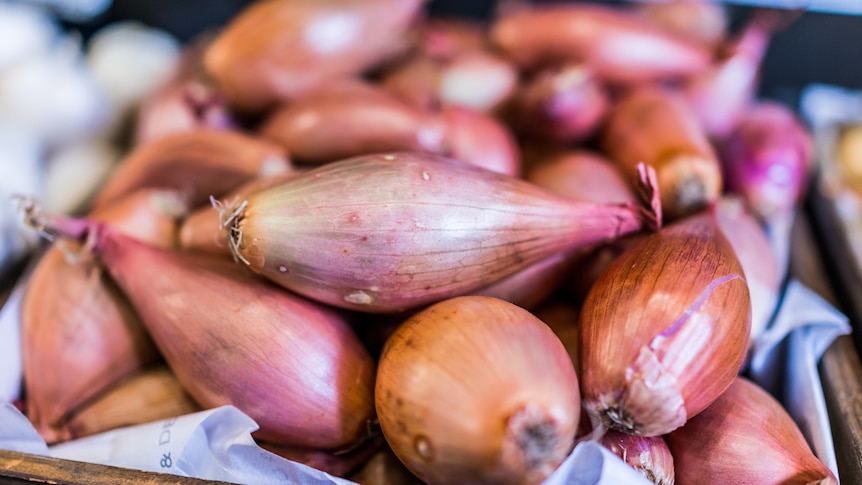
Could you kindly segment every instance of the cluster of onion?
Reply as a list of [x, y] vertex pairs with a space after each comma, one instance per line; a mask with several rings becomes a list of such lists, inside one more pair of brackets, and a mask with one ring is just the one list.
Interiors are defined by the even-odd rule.
[[[382, 446], [423, 482], [539, 484], [549, 477], [580, 440], [596, 438], [612, 450], [647, 450], [627, 461], [659, 483], [733, 480], [762, 483], [758, 464], [729, 455], [738, 439], [776, 455], [770, 477], [782, 483], [800, 476], [834, 481], [776, 402], [737, 390], [752, 337], [764, 327], [775, 305], [780, 274], [759, 219], [797, 204], [808, 165], [807, 133], [793, 116], [750, 116], [754, 81], [748, 70], [728, 86], [725, 72], [758, 65], [771, 19], [756, 17], [736, 40], [664, 30], [659, 9], [637, 11], [573, 4], [514, 9], [484, 29], [467, 23], [423, 20], [420, 1], [369, 0], [365, 2], [272, 0], [251, 5], [214, 38], [190, 47], [182, 70], [141, 109], [137, 142], [94, 199], [85, 218], [64, 217], [22, 204], [30, 225], [75, 247], [52, 248], [33, 273], [24, 310], [26, 410], [45, 438], [57, 442], [118, 424], [96, 418], [134, 387], [162, 386], [166, 414], [233, 403], [259, 423], [254, 439], [275, 453], [345, 476]], [[753, 399], [771, 411], [780, 432], [758, 438], [755, 427], [731, 427], [718, 418]], [[792, 187], [774, 191], [757, 167], [792, 163]], [[694, 457], [692, 440], [708, 433], [723, 447]], [[79, 348], [107, 348], [93, 360], [77, 361]], [[782, 144], [792, 156], [769, 157], [771, 144]], [[717, 115], [714, 101], [730, 92], [727, 103]], [[729, 44], [731, 53], [718, 57], [716, 44]], [[572, 311], [549, 313], [562, 300]], [[656, 49], [630, 50], [633, 41]], [[58, 303], [39, 310], [45, 298]], [[738, 199], [725, 193], [738, 185]]]

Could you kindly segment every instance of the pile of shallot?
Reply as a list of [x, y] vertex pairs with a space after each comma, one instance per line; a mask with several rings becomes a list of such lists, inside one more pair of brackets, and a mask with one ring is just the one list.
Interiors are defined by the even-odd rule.
[[41, 208], [37, 199], [17, 200], [25, 222], [52, 241], [29, 277], [22, 313], [24, 380], [21, 408], [49, 444], [230, 403], [260, 424], [253, 438], [266, 450], [363, 484], [542, 484], [581, 441], [595, 439], [655, 483], [837, 483], [780, 404], [744, 376], [753, 341], [770, 323], [784, 277], [763, 226], [801, 203], [813, 168], [810, 133], [790, 107], [756, 97], [759, 65], [781, 16], [757, 10], [731, 32], [724, 8], [707, 0], [676, 0], [647, 6], [570, 3], [509, 5], [485, 23], [430, 17], [423, 0], [262, 0], [251, 4], [216, 32], [187, 46], [174, 76], [137, 109], [135, 140], [83, 211], [72, 216]]

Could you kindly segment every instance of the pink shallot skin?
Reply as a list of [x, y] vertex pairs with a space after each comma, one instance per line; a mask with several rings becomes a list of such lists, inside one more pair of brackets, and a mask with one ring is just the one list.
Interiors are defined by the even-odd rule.
[[294, 291], [335, 306], [375, 313], [397, 312], [476, 290], [556, 253], [596, 243], [645, 229], [657, 221], [655, 211], [624, 204], [601, 204], [565, 199], [523, 180], [433, 154], [417, 152], [374, 154], [331, 163], [251, 195], [236, 208], [229, 240], [236, 256], [253, 270]]
[[408, 31], [421, 16], [425, 0], [272, 0], [252, 3], [236, 16], [213, 40], [204, 57], [204, 65], [233, 110], [244, 115], [257, 115], [282, 102], [297, 100], [327, 82], [357, 76], [384, 62], [406, 45]]
[[491, 42], [507, 57], [523, 68], [531, 69], [544, 65], [570, 61], [583, 62], [597, 73], [600, 78], [614, 83], [633, 84], [671, 77], [690, 76], [708, 67], [713, 57], [710, 50], [694, 42], [674, 36], [632, 13], [618, 8], [590, 4], [560, 3], [518, 9], [503, 15], [492, 24], [490, 34]]
[[726, 186], [729, 192], [740, 195], [759, 218], [765, 220], [793, 209], [799, 204], [807, 190], [814, 169], [812, 135], [795, 114], [787, 106], [771, 101], [760, 101], [751, 107], [738, 123], [734, 130], [719, 147]]
[[433, 113], [419, 109], [376, 85], [357, 80], [345, 80], [327, 84], [311, 92], [299, 100], [281, 106], [268, 117], [260, 131], [263, 138], [279, 144], [299, 163], [320, 164], [349, 157], [384, 151], [417, 150], [439, 152], [443, 150], [446, 124]]

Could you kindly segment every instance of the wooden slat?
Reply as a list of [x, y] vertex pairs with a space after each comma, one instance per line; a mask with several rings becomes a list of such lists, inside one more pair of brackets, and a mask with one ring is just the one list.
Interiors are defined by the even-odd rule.
[[[851, 273], [851, 266], [845, 263], [843, 271], [838, 271], [825, 261], [831, 256], [833, 264], [842, 258], [840, 252], [849, 250], [843, 244], [840, 232], [831, 233], [831, 237], [821, 237], [824, 224], [836, 223], [836, 220], [814, 220], [809, 207], [798, 215], [792, 237], [791, 272], [800, 281], [846, 314], [853, 328], [853, 336], [841, 336], [827, 349], [820, 362], [819, 371], [830, 421], [840, 481], [847, 484], [862, 483], [862, 367], [856, 342], [862, 330], [858, 304], [862, 302], [862, 286], [856, 287], [852, 284], [842, 283], [842, 278]], [[821, 207], [815, 217], [830, 217], [826, 207]], [[854, 290], [857, 305], [846, 307], [846, 298], [853, 299]], [[818, 193], [811, 196], [820, 198], [820, 202], [827, 201]], [[846, 294], [835, 290], [840, 286]]]
[[0, 450], [0, 483], [21, 484], [37, 484], [42, 483], [55, 485], [189, 485], [224, 484], [228, 482], [202, 480], [161, 473], [156, 473], [47, 457]]

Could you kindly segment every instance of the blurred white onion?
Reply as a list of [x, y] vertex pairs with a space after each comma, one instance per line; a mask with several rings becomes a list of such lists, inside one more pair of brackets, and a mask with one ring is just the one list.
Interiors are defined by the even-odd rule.
[[96, 139], [71, 144], [63, 147], [49, 156], [45, 168], [44, 197], [41, 203], [47, 211], [69, 214], [79, 211], [106, 179], [121, 156], [117, 148], [105, 141]]
[[178, 64], [181, 47], [177, 40], [164, 31], [131, 21], [113, 23], [96, 32], [91, 39], [87, 53], [87, 63], [96, 80], [112, 102], [117, 113], [121, 116], [168, 81]]
[[0, 274], [9, 265], [25, 255], [38, 242], [38, 235], [31, 229], [25, 228], [22, 223], [12, 196], [19, 195], [33, 197], [38, 200], [42, 195], [43, 174], [42, 169], [43, 150], [38, 137], [34, 134], [16, 126], [0, 124]]
[[44, 11], [31, 5], [4, 2], [0, 2], [0, 73], [6, 68], [21, 60], [33, 57], [47, 50], [57, 39], [59, 35], [59, 29], [54, 20]]
[[82, 61], [79, 47], [74, 40], [68, 39], [56, 44], [42, 55], [34, 56], [16, 63], [0, 73], [0, 120], [20, 127], [37, 135], [46, 146], [53, 147], [84, 137], [101, 129], [107, 118], [107, 107], [105, 97]]

